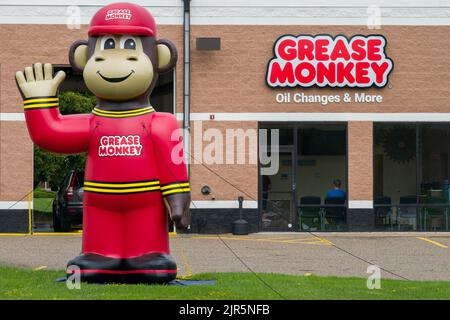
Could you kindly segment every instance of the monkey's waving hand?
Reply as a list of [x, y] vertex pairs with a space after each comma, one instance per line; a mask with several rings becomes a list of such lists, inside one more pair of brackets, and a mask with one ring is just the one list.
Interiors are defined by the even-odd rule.
[[24, 101], [24, 112], [28, 130], [31, 138], [34, 143], [41, 148], [55, 153], [74, 154], [87, 151], [90, 134], [90, 116], [86, 114], [82, 114], [67, 116], [61, 115], [59, 111], [59, 99], [57, 96], [59, 86], [64, 80], [66, 75], [63, 71], [59, 71], [53, 78], [53, 67], [49, 62], [44, 65], [40, 63], [36, 63], [31, 67], [27, 67], [22, 71], [18, 71], [15, 76], [17, 85]]
[[64, 72], [60, 70], [53, 78], [53, 67], [49, 62], [43, 65], [40, 63], [35, 63], [33, 67], [27, 67], [22, 71], [16, 71], [16, 81], [23, 98], [25, 99], [37, 97], [51, 97], [56, 96], [59, 86], [64, 80], [66, 76]]

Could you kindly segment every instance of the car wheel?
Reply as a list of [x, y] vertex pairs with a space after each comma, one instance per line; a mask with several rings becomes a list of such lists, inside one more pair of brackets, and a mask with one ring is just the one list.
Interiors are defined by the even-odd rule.
[[67, 232], [71, 231], [71, 225], [70, 221], [66, 221], [64, 220], [62, 214], [61, 217], [61, 232]]

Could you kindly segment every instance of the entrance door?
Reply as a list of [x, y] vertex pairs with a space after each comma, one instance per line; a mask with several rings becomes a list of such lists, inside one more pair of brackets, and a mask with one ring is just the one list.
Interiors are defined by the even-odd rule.
[[347, 194], [347, 140], [346, 123], [302, 123], [297, 126], [297, 142], [296, 149], [298, 161], [296, 167], [297, 198], [299, 223], [298, 222], [299, 231], [341, 231], [346, 229], [346, 218], [347, 212], [346, 208]]
[[[325, 231], [344, 230], [346, 226], [347, 174], [347, 128], [345, 123], [261, 123], [260, 130], [260, 152], [269, 154], [279, 147], [279, 164], [277, 172], [266, 176], [262, 173], [272, 170], [261, 170], [260, 174], [259, 205], [261, 216], [261, 229], [265, 231]], [[271, 160], [263, 159], [260, 153], [260, 169], [264, 168], [263, 163], [277, 161], [276, 157], [271, 154]], [[278, 130], [278, 134], [272, 130]]]
[[295, 193], [294, 156], [294, 150], [290, 148], [286, 149], [280, 148], [279, 157], [279, 169], [277, 173], [273, 175], [261, 175], [261, 186], [262, 201], [261, 205], [262, 211], [262, 229], [266, 231], [291, 231], [295, 223], [295, 215], [292, 213], [296, 212], [295, 207]]

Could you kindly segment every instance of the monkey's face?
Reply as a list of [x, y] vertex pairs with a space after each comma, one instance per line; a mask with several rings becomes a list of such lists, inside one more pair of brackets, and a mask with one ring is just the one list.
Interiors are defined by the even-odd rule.
[[176, 63], [177, 55], [175, 46], [168, 40], [156, 40], [151, 37], [144, 37], [128, 35], [105, 35], [98, 37], [92, 37], [87, 41], [76, 41], [72, 46], [69, 53], [69, 59], [74, 70], [82, 71], [85, 82], [90, 91], [100, 98], [107, 100], [130, 100], [150, 92], [159, 74], [172, 70]]
[[144, 51], [141, 38], [129, 35], [107, 35], [97, 38], [94, 51], [85, 66], [83, 73], [84, 80], [88, 88], [97, 96], [101, 98], [115, 100], [128, 100], [136, 97], [142, 94], [149, 88], [154, 76], [154, 71], [152, 63], [150, 59]]

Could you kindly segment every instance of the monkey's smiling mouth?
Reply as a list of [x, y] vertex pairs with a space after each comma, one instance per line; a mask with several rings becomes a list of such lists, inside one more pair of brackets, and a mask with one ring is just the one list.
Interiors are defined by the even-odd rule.
[[103, 76], [100, 72], [101, 71], [97, 71], [97, 73], [100, 77], [106, 81], [113, 83], [121, 82], [125, 80], [132, 75], [135, 71], [134, 70], [130, 70], [132, 71], [127, 75], [123, 77], [112, 78]]

